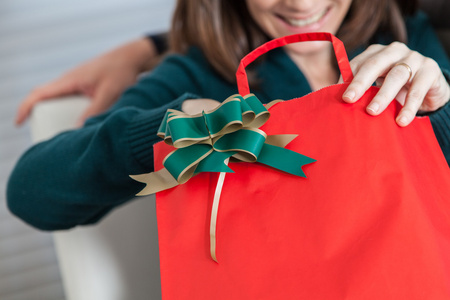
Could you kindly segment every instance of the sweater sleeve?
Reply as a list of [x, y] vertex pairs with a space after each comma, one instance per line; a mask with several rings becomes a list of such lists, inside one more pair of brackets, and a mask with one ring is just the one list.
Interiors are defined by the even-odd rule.
[[432, 126], [442, 151], [450, 168], [450, 102], [446, 102], [448, 103], [443, 107], [437, 111], [429, 115]]
[[[449, 166], [450, 168], [450, 99], [445, 106], [434, 112], [433, 112], [428, 115], [430, 119], [432, 126], [439, 144]], [[446, 78], [448, 83], [450, 84], [450, 72], [446, 70], [443, 70], [444, 75]]]
[[427, 16], [423, 12], [419, 12], [415, 15], [406, 19], [406, 23], [408, 35], [408, 47], [413, 50], [417, 51], [423, 55], [431, 58], [436, 61], [443, 70], [450, 71], [450, 62], [446, 53]]
[[[103, 115], [88, 120], [83, 128], [65, 132], [47, 141], [37, 144], [29, 149], [18, 161], [9, 179], [7, 187], [7, 203], [11, 212], [33, 226], [43, 230], [67, 229], [78, 225], [94, 223], [115, 207], [133, 198], [136, 193], [143, 188], [143, 184], [133, 181], [128, 175], [145, 173], [153, 170], [153, 144], [158, 140], [156, 133], [167, 108], [180, 109], [183, 101], [189, 98], [196, 98], [188, 91], [201, 92], [195, 78], [202, 75], [195, 76], [197, 71], [182, 59], [171, 59], [160, 66], [161, 70], [145, 78], [124, 94], [116, 106]], [[169, 79], [166, 74], [177, 74]]]

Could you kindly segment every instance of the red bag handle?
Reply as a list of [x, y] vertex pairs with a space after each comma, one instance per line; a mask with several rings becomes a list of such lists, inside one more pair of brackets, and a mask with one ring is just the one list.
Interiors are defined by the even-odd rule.
[[310, 41], [329, 41], [332, 43], [342, 77], [345, 82], [351, 82], [353, 78], [353, 74], [349, 62], [345, 48], [341, 40], [340, 40], [330, 33], [322, 32], [315, 32], [313, 33], [307, 33], [290, 35], [272, 40], [260, 46], [245, 56], [240, 63], [236, 74], [238, 90], [240, 95], [244, 96], [250, 93], [247, 75], [245, 69], [247, 66], [260, 56], [273, 49], [287, 45], [292, 43]]

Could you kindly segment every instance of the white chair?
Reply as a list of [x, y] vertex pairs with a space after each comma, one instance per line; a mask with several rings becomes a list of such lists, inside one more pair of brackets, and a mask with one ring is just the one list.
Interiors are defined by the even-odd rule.
[[[154, 195], [134, 200], [114, 211], [96, 225], [79, 227], [66, 231], [59, 231], [54, 233], [54, 241], [61, 272], [65, 292], [67, 300], [146, 300], [161, 299], [156, 215]], [[88, 104], [88, 99], [80, 97], [70, 97], [62, 100], [58, 99], [42, 102], [34, 108], [31, 119], [31, 130], [33, 141], [38, 142], [49, 138], [60, 132], [74, 127], [78, 117]]]

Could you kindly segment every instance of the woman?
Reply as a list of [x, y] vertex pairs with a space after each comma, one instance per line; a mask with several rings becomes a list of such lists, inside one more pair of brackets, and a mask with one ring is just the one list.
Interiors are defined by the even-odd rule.
[[[237, 92], [234, 77], [238, 62], [243, 55], [267, 40], [289, 34], [311, 31], [329, 31], [341, 38], [351, 50], [354, 79], [343, 96], [344, 101], [355, 102], [377, 79], [381, 86], [380, 91], [367, 108], [368, 114], [379, 115], [395, 96], [405, 104], [395, 121], [401, 126], [409, 125], [416, 113], [429, 113], [435, 130], [444, 152], [448, 153], [449, 144], [445, 139], [445, 133], [450, 126], [448, 116], [450, 88], [441, 70], [450, 68], [450, 64], [423, 14], [413, 14], [415, 6], [412, 1], [324, 0], [316, 1], [264, 0], [229, 1], [193, 0], [179, 0], [172, 24], [171, 40], [173, 49], [181, 54], [169, 56], [155, 70], [126, 92], [109, 112], [87, 121], [82, 129], [62, 134], [49, 141], [34, 146], [20, 160], [10, 178], [7, 195], [11, 211], [30, 224], [45, 230], [65, 229], [82, 224], [94, 223], [115, 207], [131, 199], [143, 187], [127, 176], [153, 171], [152, 145], [158, 141], [155, 133], [167, 108], [181, 109], [192, 114], [199, 108], [208, 109]], [[329, 43], [292, 44], [285, 50], [277, 49], [268, 54], [264, 60], [253, 67], [254, 92], [264, 103], [276, 99], [292, 99], [336, 82], [339, 77]], [[377, 44], [364, 49], [372, 43], [382, 43], [388, 46]], [[408, 42], [409, 48], [402, 43], [392, 41]], [[405, 24], [401, 18], [408, 15]]]

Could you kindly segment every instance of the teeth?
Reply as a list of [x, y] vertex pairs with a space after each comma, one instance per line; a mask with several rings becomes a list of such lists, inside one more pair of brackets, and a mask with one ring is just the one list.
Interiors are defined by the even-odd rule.
[[324, 15], [325, 15], [326, 11], [323, 11], [307, 19], [293, 19], [287, 18], [285, 19], [290, 25], [300, 27], [309, 25], [319, 21]]

